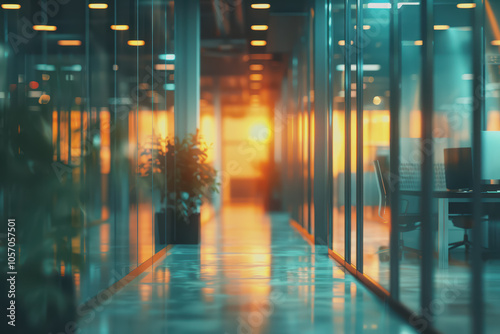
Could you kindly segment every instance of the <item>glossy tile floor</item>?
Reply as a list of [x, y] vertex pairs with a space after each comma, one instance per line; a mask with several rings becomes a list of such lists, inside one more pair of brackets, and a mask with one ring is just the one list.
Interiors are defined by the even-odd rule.
[[283, 214], [265, 214], [259, 205], [241, 204], [226, 207], [220, 216], [203, 225], [201, 246], [174, 246], [166, 256], [99, 307], [81, 319], [82, 333], [253, 333], [414, 333], [413, 329], [407, 325], [372, 294], [326, 255], [326, 249], [311, 246], [289, 225], [287, 216]]

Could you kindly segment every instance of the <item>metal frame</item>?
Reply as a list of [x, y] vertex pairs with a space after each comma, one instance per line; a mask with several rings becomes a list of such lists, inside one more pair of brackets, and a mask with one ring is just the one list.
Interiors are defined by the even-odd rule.
[[344, 25], [344, 39], [345, 43], [344, 52], [344, 61], [345, 65], [344, 69], [345, 75], [344, 79], [345, 121], [345, 166], [344, 175], [345, 179], [344, 200], [345, 238], [345, 248], [344, 253], [346, 262], [351, 263], [351, 61], [350, 57], [351, 49], [351, 38], [350, 34], [351, 26], [351, 0], [345, 0]]

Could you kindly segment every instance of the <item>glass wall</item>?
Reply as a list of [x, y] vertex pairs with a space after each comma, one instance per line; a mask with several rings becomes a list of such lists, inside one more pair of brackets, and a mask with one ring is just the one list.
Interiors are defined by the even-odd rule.
[[[56, 1], [16, 1], [16, 6], [2, 5], [0, 23], [2, 30], [0, 46], [0, 129], [2, 144], [2, 177], [11, 176], [1, 181], [2, 217], [15, 217], [21, 227], [19, 239], [26, 254], [26, 266], [53, 256], [55, 272], [74, 283], [78, 303], [86, 300], [122, 278], [167, 246], [165, 203], [166, 184], [165, 151], [165, 141], [174, 137], [174, 76], [175, 68], [174, 33], [174, 1], [115, 0], [97, 4], [91, 1]], [[30, 240], [37, 244], [40, 238], [45, 239], [49, 248], [30, 246]], [[32, 268], [34, 278], [44, 274]]]
[[[418, 330], [436, 329], [443, 332], [491, 333], [498, 325], [499, 305], [498, 280], [498, 216], [500, 165], [494, 146], [499, 143], [500, 120], [498, 84], [500, 33], [498, 22], [499, 4], [491, 1], [464, 2], [457, 0], [426, 2], [419, 1], [347, 0], [315, 0], [316, 6], [328, 8], [326, 18], [328, 70], [326, 74], [328, 110], [314, 110], [328, 115], [328, 134], [323, 138], [314, 135], [314, 140], [327, 142], [329, 180], [327, 220], [314, 225], [327, 224], [330, 254], [373, 289], [390, 296], [401, 310], [410, 310], [406, 319]], [[290, 70], [286, 78], [289, 87], [283, 86], [288, 99], [296, 98], [289, 82], [301, 82], [308, 74]], [[325, 68], [314, 66], [307, 70], [318, 76], [324, 75]], [[293, 141], [295, 136], [288, 127], [286, 140]], [[316, 44], [315, 54], [326, 52]], [[316, 93], [315, 100], [324, 98]], [[322, 34], [313, 36], [321, 40]]]

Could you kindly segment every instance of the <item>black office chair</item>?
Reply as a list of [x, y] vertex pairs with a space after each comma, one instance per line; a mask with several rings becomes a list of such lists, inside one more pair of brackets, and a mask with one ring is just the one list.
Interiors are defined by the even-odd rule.
[[[407, 203], [406, 207], [403, 211], [403, 214], [398, 217], [398, 226], [400, 234], [399, 253], [400, 258], [403, 259], [405, 253], [420, 256], [421, 254], [420, 250], [408, 247], [404, 245], [403, 233], [409, 232], [418, 229], [421, 224], [421, 217], [417, 215], [408, 214], [409, 200], [403, 200], [401, 201]], [[378, 213], [381, 218], [385, 220], [385, 210], [387, 202], [387, 192], [379, 161], [375, 159], [374, 164], [379, 195], [379, 208]], [[379, 257], [382, 262], [389, 260], [389, 248], [381, 246], [379, 250]]]
[[460, 228], [464, 230], [464, 237], [462, 241], [454, 242], [449, 244], [449, 250], [451, 250], [461, 246], [465, 246], [466, 256], [469, 252], [470, 248], [472, 244], [469, 239], [468, 231], [472, 229], [473, 225], [472, 207], [471, 203], [449, 203], [449, 213], [448, 217], [455, 227]]

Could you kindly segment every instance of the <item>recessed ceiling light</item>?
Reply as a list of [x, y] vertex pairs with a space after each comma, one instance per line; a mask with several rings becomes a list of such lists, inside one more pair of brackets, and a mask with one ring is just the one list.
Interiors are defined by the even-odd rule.
[[251, 43], [252, 46], [263, 46], [267, 45], [267, 42], [264, 40], [252, 40]]
[[81, 46], [82, 44], [83, 43], [79, 40], [59, 40], [58, 43], [59, 46]]
[[266, 3], [255, 3], [257, 4], [253, 4], [252, 3], [251, 8], [256, 9], [268, 9], [270, 8], [270, 4]]
[[129, 26], [127, 25], [111, 25], [111, 29], [114, 30], [124, 31], [125, 30], [129, 30]]
[[4, 9], [20, 9], [21, 7], [21, 5], [19, 4], [3, 4], [0, 6]]
[[104, 9], [108, 8], [108, 4], [104, 3], [92, 3], [87, 6], [91, 9]]
[[261, 81], [263, 79], [263, 75], [261, 74], [251, 74], [250, 76], [250, 80], [253, 81]]
[[477, 7], [475, 3], [459, 3], [458, 5], [457, 3], [457, 8], [464, 9], [469, 9]]
[[129, 40], [127, 43], [128, 45], [133, 46], [143, 46], [145, 45], [145, 41], [143, 40]]
[[252, 25], [251, 28], [251, 30], [259, 31], [263, 31], [268, 30], [268, 26], [266, 25]]
[[33, 28], [33, 30], [40, 31], [56, 31], [57, 29], [57, 27], [56, 26], [46, 25], [34, 25]]
[[448, 25], [434, 25], [434, 30], [447, 30], [451, 27]]
[[264, 66], [261, 64], [251, 64], [250, 66], [250, 70], [255, 71], [260, 71], [264, 69]]

